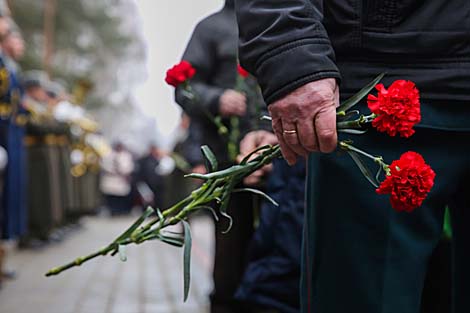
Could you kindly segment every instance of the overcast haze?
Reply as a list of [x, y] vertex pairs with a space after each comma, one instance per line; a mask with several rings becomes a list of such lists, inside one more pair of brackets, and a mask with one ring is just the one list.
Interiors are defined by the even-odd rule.
[[145, 83], [137, 88], [135, 94], [138, 104], [144, 113], [151, 117], [155, 117], [158, 129], [161, 135], [166, 137], [177, 124], [179, 117], [179, 109], [174, 102], [173, 89], [164, 83], [164, 77], [167, 69], [180, 60], [194, 27], [199, 20], [222, 7], [224, 0], [136, 0], [143, 23], [143, 30], [147, 47], [147, 79]]

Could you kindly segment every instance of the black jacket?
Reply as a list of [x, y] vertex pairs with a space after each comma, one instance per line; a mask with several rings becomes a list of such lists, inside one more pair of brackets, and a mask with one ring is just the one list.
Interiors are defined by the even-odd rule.
[[[228, 158], [227, 153], [227, 141], [219, 134], [213, 122], [205, 116], [204, 109], [215, 116], [219, 114], [219, 98], [226, 89], [234, 89], [236, 85], [238, 58], [238, 30], [234, 8], [233, 0], [228, 0], [222, 10], [204, 19], [196, 26], [189, 43], [183, 56], [183, 60], [189, 61], [197, 70], [195, 77], [191, 81], [192, 87], [199, 99], [198, 103], [193, 103], [184, 96], [180, 88], [177, 88], [175, 97], [176, 101], [191, 118], [193, 124], [198, 124], [191, 127], [192, 133], [197, 130], [198, 134], [193, 134], [193, 138], [197, 138], [201, 141], [197, 145], [209, 145], [221, 162], [226, 162]], [[263, 101], [259, 92], [252, 97], [248, 97], [248, 115], [242, 119], [240, 128], [243, 133], [252, 128], [253, 122], [257, 117], [254, 102]], [[224, 124], [229, 127], [229, 120], [223, 120]], [[249, 84], [253, 85], [253, 80], [248, 80]], [[204, 161], [201, 155], [200, 160]]]
[[[424, 100], [423, 123], [433, 126], [470, 128], [468, 120], [461, 117], [470, 114], [470, 11], [470, 2], [466, 0], [293, 0], [287, 1], [271, 0], [235, 0], [240, 32], [240, 62], [258, 78], [267, 102], [271, 103], [306, 83], [326, 77], [341, 78], [342, 95], [348, 95], [359, 89], [380, 72], [388, 72], [386, 83], [399, 78], [413, 80], [420, 90]], [[447, 120], [435, 116], [452, 114]]]

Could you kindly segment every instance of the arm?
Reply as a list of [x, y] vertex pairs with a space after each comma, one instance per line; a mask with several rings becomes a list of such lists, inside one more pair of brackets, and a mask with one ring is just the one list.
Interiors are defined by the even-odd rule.
[[325, 78], [340, 78], [340, 74], [334, 62], [335, 56], [326, 31], [322, 24], [323, 16], [323, 0], [236, 0], [236, 8], [239, 27], [240, 43], [240, 59], [243, 66], [257, 77], [268, 105], [307, 83]]
[[181, 92], [181, 87], [176, 89], [176, 93], [175, 98], [177, 103], [183, 108], [186, 113], [192, 117], [198, 117], [205, 116], [201, 109], [201, 107], [214, 115], [218, 115], [219, 107], [219, 100], [225, 89], [211, 85], [210, 80], [211, 74], [215, 66], [214, 62], [216, 61], [211, 40], [211, 36], [215, 32], [209, 29], [203, 21], [197, 25], [184, 54], [182, 59], [191, 63], [196, 69], [196, 75], [193, 77], [191, 85], [198, 97], [198, 102], [194, 103], [183, 96]]
[[298, 156], [306, 157], [310, 152], [332, 152], [337, 144], [336, 121], [336, 109], [339, 97], [336, 80], [341, 77], [334, 61], [334, 52], [322, 22], [323, 18], [323, 0], [236, 0], [236, 6], [240, 32], [240, 58], [244, 66], [257, 77], [260, 84], [272, 118], [273, 129], [279, 141], [283, 155], [289, 164], [295, 164]]

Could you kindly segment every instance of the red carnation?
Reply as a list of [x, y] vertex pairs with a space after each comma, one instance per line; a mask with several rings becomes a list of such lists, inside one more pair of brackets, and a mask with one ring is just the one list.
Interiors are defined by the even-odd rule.
[[251, 74], [240, 65], [238, 65], [237, 70], [238, 68], [238, 73], [241, 77], [246, 78]]
[[396, 80], [387, 90], [382, 83], [375, 86], [378, 91], [378, 96], [368, 95], [368, 107], [377, 117], [373, 120], [372, 124], [378, 131], [387, 133], [391, 136], [395, 136], [398, 132], [401, 137], [409, 137], [414, 134], [413, 126], [421, 121], [420, 104], [420, 97], [419, 92], [414, 83], [410, 81], [400, 80]]
[[179, 64], [178, 64], [174, 66], [170, 69], [167, 71], [165, 81], [170, 85], [176, 87], [190, 79], [195, 75], [196, 71], [192, 65], [187, 61], [182, 60]]
[[416, 208], [421, 206], [434, 184], [435, 173], [429, 165], [425, 163], [424, 159], [420, 154], [413, 152], [406, 152], [401, 156], [399, 160], [393, 161], [389, 167], [390, 171], [389, 173], [376, 191], [379, 194], [391, 194], [390, 202], [393, 208], [398, 211], [402, 211], [411, 212]]

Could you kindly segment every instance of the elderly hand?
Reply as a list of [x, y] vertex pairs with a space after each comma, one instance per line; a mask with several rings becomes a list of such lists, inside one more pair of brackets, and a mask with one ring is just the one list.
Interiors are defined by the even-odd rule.
[[269, 105], [268, 108], [272, 118], [272, 126], [279, 141], [283, 156], [290, 165], [295, 165], [298, 156], [307, 157], [310, 152], [321, 152], [328, 153], [334, 151], [337, 145], [336, 116], [336, 109], [339, 105], [339, 92], [336, 80], [332, 78], [328, 78], [309, 83], [299, 88], [283, 98]]
[[[278, 143], [277, 137], [272, 133], [267, 131], [261, 130], [253, 131], [247, 134], [243, 139], [240, 144], [240, 153], [238, 157], [237, 156], [237, 161], [240, 162], [250, 153], [256, 149], [262, 146], [269, 145], [274, 145]], [[272, 168], [272, 164], [269, 164], [251, 174], [251, 175], [245, 178], [244, 181], [245, 185], [252, 186], [258, 185], [261, 181], [267, 174], [271, 172]], [[251, 158], [254, 158], [258, 155], [255, 155]]]
[[234, 90], [228, 89], [221, 96], [219, 100], [219, 111], [220, 115], [224, 117], [237, 116], [241, 116], [245, 115], [247, 107], [246, 100], [246, 96], [243, 94]]

